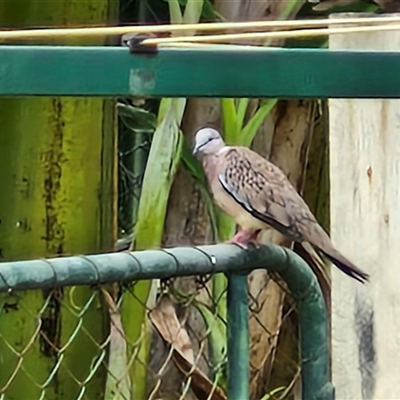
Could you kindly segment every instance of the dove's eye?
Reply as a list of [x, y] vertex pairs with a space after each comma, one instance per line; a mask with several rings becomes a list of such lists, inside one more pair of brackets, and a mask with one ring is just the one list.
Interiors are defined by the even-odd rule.
[[199, 149], [203, 147], [209, 143], [213, 140], [215, 139], [213, 138], [209, 138], [203, 142], [199, 147]]

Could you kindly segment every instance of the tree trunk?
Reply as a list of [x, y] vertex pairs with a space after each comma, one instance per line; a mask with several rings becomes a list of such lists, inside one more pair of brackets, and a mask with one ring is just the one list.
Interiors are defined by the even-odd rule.
[[[0, 138], [0, 180], [4, 194], [0, 199], [0, 237], [2, 260], [17, 260], [69, 254], [93, 253], [112, 249], [116, 236], [114, 102], [109, 100], [81, 98], [17, 98], [0, 100], [0, 124], [2, 131]], [[90, 302], [93, 291], [87, 287], [52, 291], [32, 291], [1, 296], [0, 347], [0, 388], [9, 383], [6, 393], [6, 399], [25, 399], [45, 397], [49, 399], [76, 399], [83, 388], [75, 380], [84, 381], [94, 367], [93, 360], [101, 355], [100, 345], [104, 340], [109, 329], [107, 313], [99, 306], [99, 295]], [[13, 1], [1, 0], [0, 7], [4, 27], [23, 27], [77, 24], [96, 24], [108, 22], [110, 15], [116, 15], [117, 3], [111, 0], [92, 0], [45, 2], [29, 0], [18, 2], [18, 8]], [[101, 398], [104, 388], [106, 371], [101, 367], [86, 386], [86, 395], [91, 398]], [[84, 332], [78, 324], [83, 317]], [[102, 38], [92, 43], [105, 43]]]

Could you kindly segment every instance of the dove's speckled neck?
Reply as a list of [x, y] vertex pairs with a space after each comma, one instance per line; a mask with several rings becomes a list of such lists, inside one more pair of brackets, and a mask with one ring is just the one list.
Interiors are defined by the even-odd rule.
[[222, 147], [218, 147], [214, 152], [207, 153], [202, 155], [201, 160], [203, 167], [209, 181], [210, 183], [212, 177], [214, 176], [213, 172], [217, 167], [219, 160], [225, 153], [231, 149], [231, 147], [227, 146], [224, 143]]
[[203, 166], [203, 168], [208, 178], [213, 175], [210, 174], [210, 173], [216, 166], [218, 161], [218, 157], [217, 154], [207, 154], [209, 155], [205, 155], [201, 158], [201, 162]]

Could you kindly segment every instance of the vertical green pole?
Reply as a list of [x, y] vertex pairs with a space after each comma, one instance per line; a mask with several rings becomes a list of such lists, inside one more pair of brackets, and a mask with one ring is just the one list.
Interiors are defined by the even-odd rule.
[[247, 275], [237, 274], [232, 274], [228, 276], [227, 295], [227, 336], [228, 346], [227, 350], [228, 354], [228, 400], [249, 400], [249, 337], [248, 316], [249, 312], [248, 305], [248, 296]]

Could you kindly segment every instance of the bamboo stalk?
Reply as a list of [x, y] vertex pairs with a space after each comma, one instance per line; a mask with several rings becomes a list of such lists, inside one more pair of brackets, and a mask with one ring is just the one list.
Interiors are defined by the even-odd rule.
[[0, 31], [0, 42], [5, 42], [9, 40], [37, 39], [42, 38], [48, 39], [72, 36], [76, 37], [113, 36], [122, 35], [128, 33], [146, 33], [177, 32], [191, 30], [205, 31], [226, 30], [239, 30], [269, 28], [296, 28], [319, 27], [339, 25], [354, 25], [373, 24], [400, 23], [400, 17], [395, 16], [391, 17], [380, 17], [321, 19], [297, 20], [277, 20], [246, 22], [230, 23], [210, 23], [188, 24], [158, 25], [108, 27], [104, 26], [65, 28], [48, 28], [17, 30], [6, 30]]

